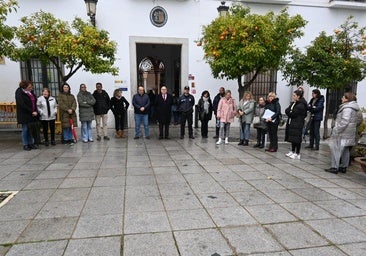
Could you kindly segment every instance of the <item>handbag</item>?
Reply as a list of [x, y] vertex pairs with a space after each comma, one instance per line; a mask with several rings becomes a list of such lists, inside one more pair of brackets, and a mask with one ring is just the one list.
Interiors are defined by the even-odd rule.
[[253, 122], [253, 125], [261, 123], [259, 122], [261, 121], [259, 116], [254, 116], [253, 120], [252, 124]]

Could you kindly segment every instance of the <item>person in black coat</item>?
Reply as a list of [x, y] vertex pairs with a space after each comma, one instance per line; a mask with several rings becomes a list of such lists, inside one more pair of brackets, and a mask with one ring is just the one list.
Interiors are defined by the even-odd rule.
[[124, 138], [124, 126], [126, 114], [126, 112], [130, 104], [129, 103], [122, 94], [122, 93], [121, 89], [115, 89], [113, 97], [112, 97], [110, 102], [111, 106], [111, 109], [114, 115], [115, 119], [115, 123], [116, 137], [119, 138]]
[[193, 108], [195, 104], [195, 98], [190, 94], [190, 90], [189, 86], [185, 86], [183, 95], [181, 95], [178, 102], [178, 106], [180, 114], [180, 139], [184, 139], [185, 129], [185, 125], [187, 121], [188, 123], [188, 127], [189, 137], [190, 139], [194, 139], [193, 132]]
[[22, 137], [23, 149], [27, 151], [34, 149], [38, 149], [34, 144], [34, 139], [31, 133], [29, 125], [34, 122], [38, 120], [37, 104], [36, 106], [37, 99], [33, 92], [33, 87], [31, 81], [24, 80], [19, 83], [19, 86], [15, 93], [15, 96], [17, 108], [17, 123], [22, 125]]
[[207, 90], [203, 91], [200, 99], [198, 102], [199, 119], [201, 122], [201, 134], [202, 138], [207, 138], [208, 136], [208, 125], [209, 119], [210, 121], [212, 117], [213, 107], [209, 92]]
[[281, 107], [279, 103], [279, 100], [275, 92], [271, 92], [268, 94], [268, 98], [266, 102], [265, 109], [267, 109], [273, 112], [274, 114], [269, 118], [265, 119], [266, 124], [270, 142], [269, 148], [264, 151], [271, 152], [277, 152], [278, 146], [278, 127], [281, 117]]
[[[100, 141], [102, 136], [105, 140], [109, 140], [108, 133], [108, 129], [107, 125], [108, 121], [108, 112], [110, 108], [110, 98], [108, 94], [105, 90], [102, 89], [102, 84], [98, 82], [97, 84], [96, 82], [96, 89], [93, 94], [94, 98], [95, 98], [96, 102], [93, 107], [96, 121], [97, 136], [97, 140]], [[102, 123], [103, 127], [101, 127], [101, 123]]]
[[288, 118], [286, 125], [285, 137], [285, 141], [291, 142], [292, 148], [290, 152], [285, 155], [293, 159], [300, 159], [300, 153], [302, 138], [303, 129], [306, 115], [307, 115], [307, 105], [306, 101], [302, 100], [302, 91], [296, 90], [293, 94], [293, 101], [285, 111]]
[[169, 139], [169, 127], [171, 120], [171, 114], [173, 102], [173, 98], [171, 94], [167, 93], [167, 89], [165, 85], [161, 87], [161, 92], [155, 99], [155, 108], [158, 124], [159, 122], [159, 139]]
[[324, 102], [324, 97], [325, 96], [321, 95], [320, 90], [316, 89], [315, 88], [312, 92], [312, 98], [309, 103], [307, 108], [311, 115], [309, 129], [310, 130], [309, 145], [305, 147], [314, 150], [319, 150], [320, 138], [320, 129], [321, 121], [323, 120]]

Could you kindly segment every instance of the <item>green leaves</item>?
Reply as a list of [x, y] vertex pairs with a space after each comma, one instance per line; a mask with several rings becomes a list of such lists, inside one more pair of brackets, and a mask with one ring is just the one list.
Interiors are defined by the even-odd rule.
[[299, 85], [306, 82], [312, 86], [325, 89], [341, 89], [355, 81], [361, 81], [366, 75], [366, 68], [365, 57], [361, 54], [366, 47], [365, 27], [359, 28], [358, 23], [352, 21], [351, 15], [340, 27], [334, 30], [334, 34], [328, 36], [323, 30], [307, 48], [305, 54], [298, 51], [292, 53], [288, 62], [282, 65], [285, 79], [292, 85]]
[[213, 76], [217, 78], [236, 79], [255, 70], [277, 69], [282, 59], [292, 47], [292, 42], [297, 38], [303, 35], [302, 29], [306, 23], [300, 15], [290, 17], [286, 10], [281, 11], [277, 16], [272, 12], [262, 15], [250, 13], [250, 9], [238, 4], [230, 8], [230, 15], [219, 17], [203, 28], [202, 37], [199, 41], [203, 48], [205, 54], [204, 58], [211, 68]]
[[[114, 66], [117, 44], [109, 39], [109, 32], [102, 30], [98, 30], [88, 23], [76, 17], [71, 24], [56, 18], [50, 13], [41, 11], [29, 16], [21, 18], [22, 23], [16, 31], [16, 35], [22, 45], [14, 51], [11, 57], [15, 60], [26, 60], [32, 58], [39, 58], [46, 62], [53, 62], [58, 70], [64, 81], [66, 81], [81, 68], [92, 73], [110, 73], [114, 75], [118, 74], [118, 68]], [[55, 61], [58, 57], [68, 70], [68, 74], [63, 75], [62, 67]]]
[[14, 35], [15, 27], [9, 26], [5, 24], [6, 19], [8, 14], [14, 11], [16, 11], [18, 6], [17, 1], [13, 0], [7, 0], [9, 1], [1, 0], [0, 1], [0, 56], [5, 55], [3, 56], [8, 56], [12, 51], [14, 49], [14, 45], [12, 41], [14, 37]]

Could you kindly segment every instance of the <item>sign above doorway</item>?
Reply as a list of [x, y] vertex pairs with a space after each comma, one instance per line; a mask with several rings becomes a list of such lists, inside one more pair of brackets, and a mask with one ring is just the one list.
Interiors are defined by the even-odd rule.
[[157, 6], [153, 8], [150, 13], [150, 20], [153, 25], [157, 27], [161, 27], [165, 25], [168, 19], [168, 15], [166, 11], [163, 7], [159, 6]]

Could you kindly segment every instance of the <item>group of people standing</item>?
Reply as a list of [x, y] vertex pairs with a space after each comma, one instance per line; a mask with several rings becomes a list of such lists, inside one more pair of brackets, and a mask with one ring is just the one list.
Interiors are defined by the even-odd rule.
[[[108, 111], [112, 109], [115, 119], [116, 138], [123, 138], [126, 113], [130, 103], [123, 97], [120, 89], [115, 90], [112, 99], [103, 88], [101, 83], [96, 83], [96, 89], [92, 94], [88, 92], [85, 84], [81, 84], [76, 99], [72, 93], [69, 84], [64, 84], [57, 101], [51, 94], [49, 88], [43, 88], [41, 96], [37, 98], [33, 92], [33, 87], [31, 81], [21, 81], [15, 95], [17, 106], [17, 122], [22, 125], [22, 137], [23, 149], [28, 151], [37, 148], [38, 140], [31, 132], [30, 126], [34, 123], [40, 121], [42, 127], [45, 146], [55, 145], [55, 125], [56, 115], [59, 110], [63, 133], [63, 141], [72, 145], [75, 136], [71, 128], [77, 126], [77, 119], [76, 110], [79, 105], [79, 118], [81, 122], [81, 138], [83, 142], [93, 142], [92, 129], [92, 121], [96, 119], [97, 140], [109, 140], [108, 131]], [[240, 140], [238, 145], [248, 146], [251, 135], [251, 124], [257, 131], [255, 148], [265, 148], [265, 135], [268, 134], [269, 146], [265, 151], [270, 152], [278, 152], [278, 127], [282, 118], [279, 100], [273, 91], [268, 94], [267, 99], [260, 97], [256, 103], [251, 92], [244, 92], [242, 99], [236, 104], [235, 100], [231, 95], [231, 91], [221, 87], [212, 102], [208, 90], [203, 91], [197, 106], [199, 120], [201, 121], [201, 138], [208, 138], [208, 124], [214, 114], [216, 121], [216, 131], [217, 145], [229, 143], [230, 127], [236, 116], [240, 121]], [[188, 123], [188, 134], [190, 139], [194, 139], [193, 130], [193, 115], [195, 103], [195, 98], [190, 93], [190, 88], [185, 85], [183, 94], [177, 99], [167, 92], [167, 86], [162, 86], [160, 92], [152, 103], [143, 86], [139, 86], [138, 91], [133, 97], [132, 104], [134, 108], [135, 128], [135, 139], [139, 139], [141, 135], [140, 127], [143, 123], [145, 139], [150, 139], [149, 122], [148, 115], [150, 109], [153, 105], [159, 126], [159, 139], [170, 139], [169, 132], [173, 107], [177, 106], [180, 118], [180, 139], [184, 139], [186, 123]], [[310, 133], [309, 144], [304, 148], [318, 151], [320, 142], [320, 126], [323, 119], [324, 97], [317, 88], [312, 91], [312, 97], [308, 104], [304, 97], [304, 89], [300, 86], [292, 95], [292, 101], [285, 111], [287, 118], [284, 140], [291, 143], [291, 150], [285, 155], [293, 159], [300, 159], [301, 146], [304, 133], [307, 126]], [[331, 168], [325, 170], [332, 173], [345, 172], [349, 163], [351, 147], [356, 144], [356, 133], [357, 127], [362, 121], [362, 115], [354, 94], [350, 92], [345, 92], [342, 98], [342, 103], [337, 111], [330, 142], [331, 156]], [[49, 130], [51, 139], [49, 143]]]
[[108, 131], [108, 111], [111, 109], [115, 117], [116, 138], [124, 138], [124, 127], [126, 111], [129, 106], [128, 101], [123, 97], [120, 89], [116, 89], [111, 99], [108, 94], [102, 87], [101, 83], [96, 83], [96, 89], [93, 94], [88, 91], [85, 84], [81, 84], [76, 98], [71, 92], [70, 85], [64, 84], [57, 100], [52, 96], [48, 88], [44, 88], [40, 97], [36, 98], [31, 81], [21, 81], [15, 95], [17, 107], [17, 122], [22, 125], [22, 137], [23, 149], [28, 151], [32, 149], [36, 149], [40, 141], [31, 132], [30, 128], [33, 123], [41, 122], [45, 146], [49, 146], [49, 132], [51, 139], [51, 145], [56, 145], [55, 136], [55, 125], [56, 115], [59, 111], [62, 130], [62, 141], [66, 144], [74, 144], [76, 132], [72, 128], [77, 126], [77, 117], [76, 110], [79, 105], [79, 117], [81, 124], [81, 138], [84, 143], [93, 142], [92, 129], [92, 121], [96, 119], [97, 137], [98, 142], [102, 139], [109, 140]]
[[[193, 130], [193, 115], [195, 103], [194, 97], [189, 92], [190, 88], [187, 86], [184, 87], [184, 93], [175, 101], [174, 96], [167, 92], [167, 86], [162, 86], [159, 94], [155, 97], [154, 102], [151, 102], [150, 97], [146, 94], [143, 86], [138, 86], [138, 92], [133, 97], [132, 104], [134, 108], [135, 128], [135, 135], [134, 139], [139, 139], [141, 135], [140, 127], [142, 123], [144, 127], [144, 134], [146, 139], [150, 139], [149, 123], [148, 116], [149, 110], [153, 105], [159, 126], [159, 139], [170, 139], [169, 134], [169, 129], [171, 121], [172, 112], [175, 120], [174, 108], [175, 104], [179, 113], [180, 121], [180, 138], [183, 139], [185, 135], [185, 127], [188, 122], [188, 133], [190, 139], [194, 139]], [[177, 123], [174, 119], [175, 124]]]

